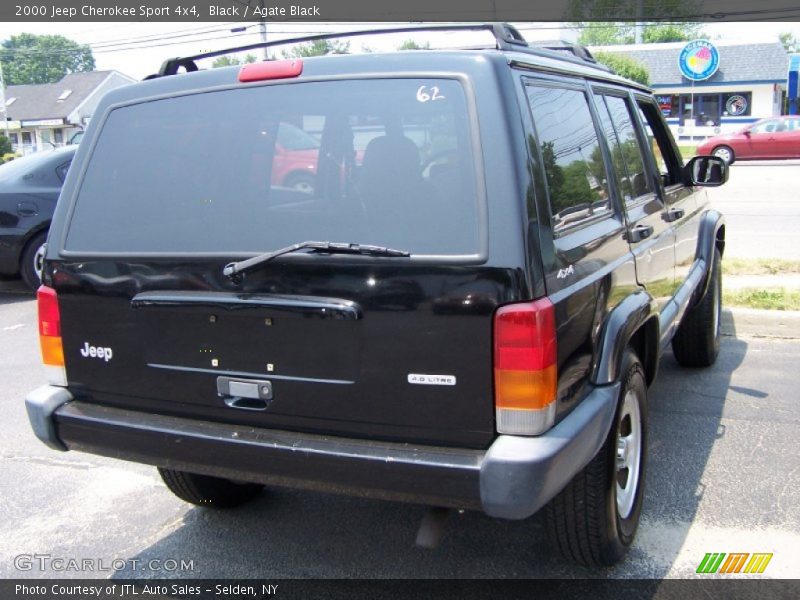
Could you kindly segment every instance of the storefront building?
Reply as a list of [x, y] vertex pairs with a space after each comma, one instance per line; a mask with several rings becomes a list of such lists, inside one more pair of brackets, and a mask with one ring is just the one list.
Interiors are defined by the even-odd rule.
[[650, 85], [677, 140], [699, 140], [713, 135], [735, 131], [760, 119], [782, 114], [785, 106], [789, 58], [781, 43], [729, 44], [698, 40], [691, 42], [619, 46], [593, 47], [592, 50], [619, 54], [633, 59], [646, 67], [650, 75]]

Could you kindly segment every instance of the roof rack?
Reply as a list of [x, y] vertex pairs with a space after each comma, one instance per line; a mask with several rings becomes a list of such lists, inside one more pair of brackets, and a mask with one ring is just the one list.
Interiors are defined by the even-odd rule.
[[561, 40], [555, 42], [551, 41], [543, 42], [532, 42], [531, 45], [535, 47], [562, 53], [566, 53], [586, 61], [598, 64], [597, 61], [587, 47], [582, 45], [576, 44]]
[[585, 48], [578, 46], [573, 47], [581, 49], [582, 53], [574, 52], [568, 56], [563, 51], [563, 47], [554, 47], [532, 48], [517, 29], [508, 23], [477, 23], [473, 24], [418, 25], [323, 34], [266, 42], [261, 42], [183, 57], [177, 57], [166, 60], [161, 66], [158, 73], [146, 79], [177, 74], [182, 67], [188, 72], [197, 71], [197, 60], [225, 55], [231, 53], [292, 44], [342, 38], [399, 33], [424, 32], [468, 31], [489, 31], [494, 35], [497, 49], [535, 55], [554, 59], [558, 59], [606, 70], [607, 68], [598, 64]]

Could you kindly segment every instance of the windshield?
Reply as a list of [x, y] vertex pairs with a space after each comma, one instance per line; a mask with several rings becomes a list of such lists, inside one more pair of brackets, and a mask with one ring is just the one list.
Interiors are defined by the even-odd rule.
[[477, 195], [465, 95], [458, 81], [442, 79], [373, 79], [260, 86], [194, 94], [113, 109], [104, 125], [78, 193], [65, 249], [80, 252], [259, 253], [308, 239], [348, 241], [407, 249], [415, 255], [471, 255], [478, 251]]

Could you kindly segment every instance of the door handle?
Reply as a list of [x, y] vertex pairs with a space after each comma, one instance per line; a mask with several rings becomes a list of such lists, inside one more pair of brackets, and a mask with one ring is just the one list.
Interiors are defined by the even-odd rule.
[[641, 241], [649, 237], [653, 234], [654, 230], [653, 226], [649, 225], [637, 225], [632, 228], [628, 230], [627, 238], [629, 242], [636, 243]]
[[269, 402], [261, 399], [241, 397], [228, 397], [223, 400], [228, 407], [242, 410], [253, 411], [265, 411], [269, 405]]
[[217, 380], [217, 394], [223, 398], [225, 403], [228, 407], [242, 410], [255, 411], [263, 411], [267, 409], [272, 399], [272, 385], [270, 381], [264, 380], [242, 380], [221, 376]]
[[24, 201], [18, 203], [17, 208], [17, 214], [22, 217], [29, 217], [36, 216], [39, 211], [38, 205], [32, 202]]
[[678, 220], [682, 218], [685, 214], [685, 210], [681, 208], [674, 208], [667, 211], [664, 215], [664, 220], [668, 222], [673, 222]]

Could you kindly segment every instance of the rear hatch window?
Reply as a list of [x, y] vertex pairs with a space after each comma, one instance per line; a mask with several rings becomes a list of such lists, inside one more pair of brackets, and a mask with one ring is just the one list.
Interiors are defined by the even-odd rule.
[[212, 254], [252, 254], [307, 240], [355, 241], [405, 249], [416, 255], [452, 256], [477, 254], [479, 246], [478, 200], [467, 103], [463, 87], [454, 79], [405, 79], [323, 81], [233, 88], [155, 100], [115, 108], [109, 114], [94, 146], [78, 192], [64, 246], [68, 253], [156, 254], [161, 255]]

